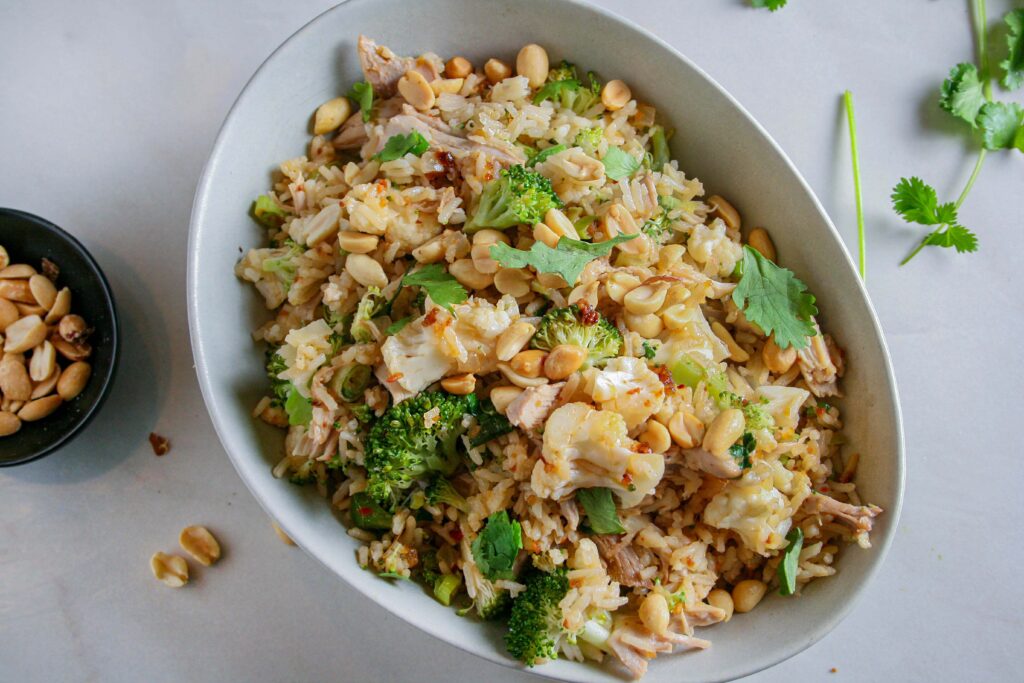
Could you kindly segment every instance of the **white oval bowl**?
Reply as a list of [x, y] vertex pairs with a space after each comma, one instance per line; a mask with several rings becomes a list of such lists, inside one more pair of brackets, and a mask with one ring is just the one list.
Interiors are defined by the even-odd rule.
[[[723, 194], [740, 210], [746, 226], [763, 225], [771, 229], [782, 264], [795, 271], [818, 297], [822, 324], [848, 352], [843, 414], [852, 447], [863, 454], [857, 480], [862, 497], [885, 508], [872, 536], [873, 549], [848, 548], [839, 559], [837, 576], [812, 583], [799, 597], [769, 596], [756, 611], [698, 633], [712, 641], [710, 650], [660, 657], [652, 663], [645, 681], [705, 682], [737, 679], [791, 657], [820, 639], [845, 616], [878, 569], [893, 538], [902, 497], [904, 474], [903, 438], [894, 376], [878, 322], [840, 237], [806, 183], [782, 151], [742, 107], [701, 70], [662, 41], [617, 16], [572, 0], [520, 0], [513, 2], [474, 0], [350, 0], [320, 15], [282, 44], [253, 75], [226, 118], [199, 184], [192, 213], [188, 270], [188, 308], [195, 364], [204, 399], [217, 432], [237, 471], [260, 503], [300, 546], [377, 604], [438, 638], [501, 665], [518, 665], [505, 654], [500, 627], [459, 617], [409, 582], [387, 582], [358, 567], [354, 555], [357, 546], [321, 497], [270, 476], [282, 448], [282, 433], [251, 418], [250, 410], [266, 388], [261, 352], [249, 334], [269, 316], [255, 292], [232, 274], [240, 249], [261, 244], [262, 230], [247, 216], [251, 201], [269, 187], [269, 174], [280, 161], [306, 153], [310, 116], [319, 104], [346, 91], [360, 76], [355, 41], [361, 32], [402, 54], [464, 54], [477, 64], [494, 55], [512, 61], [520, 46], [532, 41], [544, 45], [555, 59], [566, 58], [607, 78], [623, 78], [639, 99], [653, 103], [677, 131], [671, 147], [683, 170], [702, 179], [708, 194]], [[622, 681], [622, 669], [559, 660], [531, 671], [567, 681]]]

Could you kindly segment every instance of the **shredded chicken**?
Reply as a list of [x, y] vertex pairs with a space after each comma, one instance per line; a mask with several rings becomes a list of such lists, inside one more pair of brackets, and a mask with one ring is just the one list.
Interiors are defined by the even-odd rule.
[[831, 357], [828, 345], [815, 322], [816, 335], [809, 338], [808, 345], [797, 351], [798, 364], [802, 375], [808, 387], [816, 397], [841, 396], [837, 383], [839, 374], [838, 370]]
[[692, 469], [703, 472], [720, 479], [731, 479], [742, 475], [742, 469], [736, 461], [729, 456], [720, 458], [701, 448], [682, 450], [686, 466]]
[[397, 56], [388, 48], [380, 45], [365, 36], [361, 35], [358, 40], [358, 51], [360, 63], [366, 80], [373, 88], [375, 96], [382, 97], [388, 97], [395, 94], [398, 80], [408, 71], [416, 67], [416, 60], [410, 58]]
[[669, 631], [663, 635], [654, 634], [645, 628], [637, 617], [627, 617], [617, 623], [608, 644], [612, 651], [637, 680], [646, 673], [649, 659], [653, 659], [659, 653], [671, 653], [677, 645], [689, 648], [705, 649], [710, 646], [710, 641]]
[[873, 524], [873, 519], [883, 511], [880, 507], [874, 505], [860, 506], [844, 503], [826, 495], [816, 494], [808, 497], [803, 504], [803, 510], [810, 514], [824, 514], [831, 515], [835, 520], [848, 526], [857, 533], [871, 531]]
[[708, 604], [703, 602], [698, 602], [694, 604], [687, 604], [684, 610], [684, 614], [686, 622], [689, 626], [704, 627], [718, 623], [724, 620], [726, 616], [725, 610]]
[[519, 149], [509, 150], [481, 143], [459, 135], [445, 123], [439, 119], [417, 111], [407, 104], [401, 108], [401, 113], [391, 117], [386, 126], [377, 147], [371, 153], [379, 152], [387, 140], [396, 135], [406, 135], [413, 131], [417, 131], [429, 140], [432, 147], [452, 153], [458, 159], [472, 152], [481, 152], [487, 157], [505, 165], [520, 164], [525, 161], [525, 157]]
[[626, 586], [652, 588], [653, 584], [652, 580], [643, 577], [640, 573], [644, 566], [631, 543], [624, 542], [622, 537], [613, 535], [595, 535], [591, 537], [597, 546], [602, 558], [606, 563], [609, 576], [620, 584]]
[[527, 431], [533, 431], [543, 424], [554, 407], [565, 382], [546, 384], [539, 387], [530, 387], [526, 389], [514, 400], [509, 404], [506, 410], [506, 416], [511, 423]]

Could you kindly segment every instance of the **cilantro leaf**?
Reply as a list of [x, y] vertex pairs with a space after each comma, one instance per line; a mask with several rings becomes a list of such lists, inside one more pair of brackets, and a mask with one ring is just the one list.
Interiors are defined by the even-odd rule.
[[537, 105], [547, 100], [552, 100], [558, 98], [563, 90], [576, 90], [580, 88], [580, 82], [575, 79], [565, 79], [567, 80], [552, 81], [547, 83], [538, 90], [533, 99], [533, 104]]
[[788, 0], [751, 0], [752, 7], [757, 8], [766, 8], [773, 12], [785, 6]]
[[798, 572], [799, 557], [803, 546], [804, 535], [801, 527], [795, 526], [787, 534], [786, 539], [789, 543], [783, 554], [782, 561], [778, 564], [777, 573], [780, 586], [780, 594], [786, 596], [792, 595], [796, 589], [796, 579]]
[[894, 209], [905, 221], [925, 225], [932, 225], [956, 222], [957, 218], [957, 210], [953, 203], [938, 204], [936, 190], [916, 176], [909, 179], [903, 177], [894, 188], [891, 195]]
[[471, 439], [470, 443], [471, 447], [478, 447], [505, 434], [512, 432], [514, 428], [506, 417], [498, 412], [490, 400], [486, 399], [480, 402], [476, 419], [479, 430]]
[[590, 243], [565, 237], [560, 239], [554, 249], [539, 241], [534, 243], [529, 251], [519, 250], [500, 242], [490, 248], [491, 257], [504, 266], [510, 268], [521, 268], [531, 266], [541, 273], [557, 273], [570, 285], [574, 284], [587, 263], [599, 257], [607, 255], [615, 245], [632, 239], [637, 236], [620, 234], [609, 240], [596, 243]]
[[645, 359], [653, 361], [656, 357], [657, 349], [655, 345], [651, 344], [649, 340], [644, 340], [642, 344], [643, 355]]
[[1015, 9], [1004, 16], [1004, 21], [1008, 28], [1007, 36], [1008, 50], [1008, 58], [1000, 63], [1000, 67], [1005, 71], [1000, 83], [1008, 90], [1014, 90], [1024, 85], [1024, 9]]
[[602, 487], [579, 489], [575, 492], [575, 497], [585, 511], [590, 529], [597, 534], [620, 534], [626, 531], [622, 525], [617, 514], [616, 506], [610, 489]]
[[750, 456], [756, 449], [756, 441], [750, 432], [745, 432], [740, 439], [734, 445], [729, 448], [729, 453], [741, 468], [745, 469], [751, 467]]
[[306, 425], [311, 421], [312, 415], [312, 405], [310, 399], [302, 396], [293, 384], [289, 389], [284, 408], [288, 415], [289, 425]]
[[420, 156], [429, 149], [429, 141], [420, 133], [415, 130], [405, 135], [399, 134], [391, 136], [380, 151], [373, 158], [385, 162], [395, 160], [403, 157], [409, 153]]
[[408, 323], [412, 321], [412, 316], [408, 316], [394, 322], [386, 328], [385, 335], [390, 336], [396, 334], [402, 330]]
[[967, 122], [973, 127], [977, 127], [976, 121], [978, 113], [985, 101], [982, 85], [977, 68], [971, 63], [960, 63], [953, 68], [942, 86], [939, 105], [942, 109]]
[[946, 230], [939, 232], [938, 231], [930, 233], [924, 240], [924, 245], [937, 246], [947, 248], [955, 248], [958, 253], [973, 252], [977, 251], [978, 243], [976, 235], [968, 229], [958, 224], [952, 224]]
[[609, 147], [602, 161], [605, 168], [605, 175], [612, 180], [617, 180], [630, 176], [640, 168], [641, 162], [634, 157], [618, 147]]
[[427, 293], [433, 302], [449, 311], [453, 310], [451, 305], [465, 302], [468, 298], [468, 292], [458, 281], [439, 264], [430, 264], [414, 272], [406, 274], [402, 280], [402, 286], [421, 286]]
[[1020, 151], [1024, 153], [1024, 125], [1017, 131], [1014, 141], [1014, 147]]
[[568, 149], [564, 144], [559, 144], [547, 148], [537, 153], [527, 162], [526, 167], [531, 168], [544, 161], [549, 157]]
[[354, 84], [345, 96], [360, 107], [363, 122], [369, 122], [371, 118], [374, 95], [372, 86], [367, 81], [361, 81]]
[[1013, 147], [1019, 130], [1024, 123], [1024, 110], [1017, 103], [989, 102], [982, 107], [978, 117], [978, 124], [982, 133], [982, 140], [986, 149], [995, 150]]
[[748, 320], [760, 326], [766, 335], [775, 334], [775, 339], [780, 348], [803, 348], [808, 344], [807, 337], [815, 335], [815, 329], [812, 318], [818, 311], [815, 305], [815, 297], [807, 291], [806, 285], [787, 269], [777, 266], [747, 244], [744, 248], [741, 278], [733, 293], [733, 300], [744, 312]]
[[471, 545], [472, 555], [482, 574], [491, 581], [502, 579], [510, 580], [514, 578], [513, 566], [522, 546], [521, 524], [517, 521], [511, 520], [504, 509], [493, 514], [489, 517], [485, 526]]

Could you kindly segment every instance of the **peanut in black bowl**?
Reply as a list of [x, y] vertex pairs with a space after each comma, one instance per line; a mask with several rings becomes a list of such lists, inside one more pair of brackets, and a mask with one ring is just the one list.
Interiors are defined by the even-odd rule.
[[[93, 330], [87, 340], [93, 351], [87, 360], [91, 366], [91, 373], [85, 387], [73, 398], [62, 403], [54, 412], [36, 421], [24, 421], [18, 431], [0, 438], [0, 467], [23, 464], [50, 454], [68, 443], [85, 428], [103, 404], [115, 374], [118, 359], [119, 329], [114, 299], [108, 283], [99, 266], [82, 244], [65, 231], [43, 218], [14, 209], [0, 208], [0, 243], [6, 250], [12, 264], [28, 264], [40, 272], [43, 259], [47, 259], [59, 268], [55, 283], [57, 290], [67, 287], [71, 294], [71, 312], [81, 316]], [[67, 360], [61, 359], [62, 365], [67, 365]]]

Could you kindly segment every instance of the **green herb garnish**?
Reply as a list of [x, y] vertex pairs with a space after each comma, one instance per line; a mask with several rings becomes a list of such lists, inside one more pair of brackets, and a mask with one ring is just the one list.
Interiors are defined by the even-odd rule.
[[564, 237], [559, 240], [554, 249], [539, 241], [532, 244], [530, 251], [518, 250], [506, 244], [499, 243], [491, 247], [490, 252], [492, 257], [502, 265], [511, 268], [521, 268], [532, 266], [540, 273], [556, 273], [562, 276], [569, 285], [573, 285], [586, 265], [595, 259], [608, 254], [615, 245], [632, 239], [637, 236], [621, 234], [603, 242], [591, 243]]
[[385, 162], [401, 158], [410, 153], [418, 157], [429, 149], [429, 142], [419, 131], [413, 131], [405, 135], [400, 134], [391, 136], [380, 151], [372, 158]]
[[575, 497], [585, 511], [590, 529], [597, 534], [620, 534], [626, 531], [619, 519], [611, 490], [603, 487], [579, 489], [575, 492]]
[[513, 567], [519, 552], [522, 548], [522, 535], [520, 522], [511, 520], [504, 509], [491, 515], [488, 519], [485, 526], [471, 545], [473, 557], [482, 574], [491, 581], [502, 579], [510, 580], [514, 578]]
[[402, 280], [402, 286], [420, 286], [425, 290], [435, 304], [451, 311], [453, 305], [465, 302], [468, 298], [468, 292], [458, 281], [439, 264], [430, 264], [404, 276]]
[[802, 549], [804, 537], [802, 529], [795, 525], [787, 534], [786, 539], [789, 543], [783, 554], [782, 561], [778, 564], [777, 573], [780, 586], [780, 594], [786, 596], [792, 595], [796, 590], [796, 580], [800, 553]]
[[363, 122], [369, 122], [371, 118], [374, 95], [372, 87], [367, 81], [361, 81], [353, 84], [346, 96], [349, 99], [360, 108]]
[[733, 294], [733, 299], [749, 320], [757, 325], [768, 335], [774, 333], [776, 342], [780, 348], [802, 348], [808, 344], [807, 338], [816, 334], [812, 316], [816, 315], [815, 297], [807, 291], [806, 285], [787, 269], [775, 265], [750, 246], [744, 246], [741, 278]]
[[640, 168], [641, 162], [634, 157], [618, 147], [609, 147], [603, 159], [601, 160], [605, 168], [605, 175], [612, 180], [619, 180], [630, 176]]

